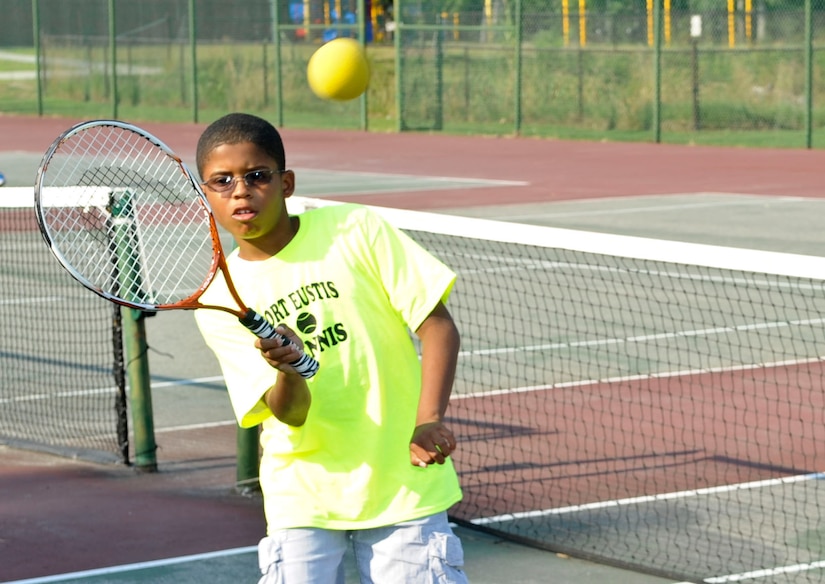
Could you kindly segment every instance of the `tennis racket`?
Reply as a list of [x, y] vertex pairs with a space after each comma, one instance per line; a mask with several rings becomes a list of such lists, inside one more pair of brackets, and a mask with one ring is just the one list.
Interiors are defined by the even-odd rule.
[[[41, 232], [54, 256], [77, 281], [103, 298], [127, 307], [149, 311], [176, 309], [216, 309], [236, 315], [245, 327], [259, 337], [278, 339], [284, 346], [292, 343], [261, 316], [243, 303], [231, 280], [218, 230], [208, 202], [199, 185], [184, 163], [162, 142], [142, 129], [119, 121], [95, 120], [74, 125], [57, 138], [46, 152], [38, 170], [34, 191], [36, 217]], [[237, 306], [233, 307], [201, 304], [200, 298], [218, 272], [222, 272], [229, 291]], [[316, 360], [302, 352], [301, 357], [290, 364], [302, 377], [311, 378], [319, 368]]]

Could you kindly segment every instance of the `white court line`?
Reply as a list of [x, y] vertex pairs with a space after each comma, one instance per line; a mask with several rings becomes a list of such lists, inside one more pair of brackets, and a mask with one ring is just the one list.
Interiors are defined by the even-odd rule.
[[[697, 202], [673, 204], [651, 204], [619, 209], [604, 207], [605, 199], [594, 199], [578, 202], [583, 206], [599, 204], [603, 206], [597, 210], [589, 210], [554, 212], [550, 209], [540, 213], [522, 214], [500, 214], [495, 217], [500, 220], [535, 219], [537, 215], [547, 218], [601, 216], [612, 216], [620, 214], [638, 214], [650, 212], [671, 211], [680, 211], [690, 209], [732, 207], [764, 206], [766, 202], [766, 197], [739, 194], [708, 192], [700, 192], [692, 193], [668, 195], [668, 197], [701, 196], [720, 196], [729, 197], [736, 200]], [[803, 197], [778, 196], [767, 198], [770, 202], [792, 203], [816, 201], [817, 200]], [[623, 197], [622, 199], [632, 202], [644, 197]], [[618, 199], [612, 198], [608, 201], [615, 201]]]
[[83, 578], [88, 578], [174, 565], [250, 553], [257, 553], [257, 545], [239, 548], [177, 557], [161, 560], [150, 561], [103, 568], [29, 579], [6, 582], [2, 584], [45, 584]]
[[172, 432], [194, 430], [218, 427], [232, 426], [236, 426], [237, 422], [233, 420], [226, 421], [211, 422], [168, 427], [166, 428], [155, 428], [155, 433], [168, 433]]
[[701, 496], [786, 485], [815, 480], [825, 479], [825, 473], [819, 472], [749, 482], [658, 494], [603, 501], [563, 507], [504, 514], [496, 516], [473, 519], [471, 523], [481, 525], [511, 521], [519, 519], [563, 515], [584, 511], [633, 505], [671, 500], [692, 498]]
[[332, 179], [339, 180], [343, 174], [345, 176], [362, 177], [380, 179], [402, 179], [414, 181], [429, 180], [448, 183], [452, 182], [466, 184], [467, 182], [481, 185], [502, 186], [528, 186], [530, 183], [526, 181], [504, 180], [498, 179], [488, 179], [472, 177], [454, 177], [427, 175], [419, 175], [357, 171], [352, 171], [321, 169], [299, 168], [297, 167], [293, 169], [302, 173], [310, 173], [315, 177], [319, 177], [328, 176]]
[[515, 187], [529, 185], [527, 181], [517, 181], [490, 179], [398, 174], [353, 171], [319, 170], [294, 168], [299, 176], [299, 189], [302, 197], [320, 197], [340, 195], [353, 196], [410, 192], [499, 187]]
[[[825, 473], [819, 472], [750, 482], [634, 497], [547, 509], [505, 514], [489, 517], [471, 519], [472, 524], [481, 526], [512, 521], [520, 519], [563, 515], [587, 511], [689, 498], [795, 484], [815, 480], [825, 479]], [[709, 584], [720, 584], [743, 581], [814, 570], [825, 569], [825, 559], [820, 561], [768, 568], [721, 576], [707, 578], [702, 581]]]
[[703, 581], [710, 584], [733, 582], [737, 582], [747, 580], [752, 580], [786, 574], [798, 573], [812, 570], [825, 569], [825, 560], [820, 560], [814, 562], [783, 566], [779, 567], [763, 569], [740, 573], [708, 578]]
[[[501, 347], [460, 351], [459, 356], [464, 357], [487, 356], [491, 355], [566, 349], [637, 343], [642, 343], [654, 340], [686, 338], [698, 337], [702, 338], [738, 332], [744, 332], [760, 330], [788, 328], [794, 326], [812, 326], [825, 324], [825, 318], [745, 324], [704, 329], [676, 331], [620, 338], [595, 339], [580, 341], [561, 342], [515, 347]], [[811, 362], [810, 358], [804, 360], [783, 362], [784, 364], [803, 363]], [[745, 367], [763, 367], [762, 363]], [[818, 356], [814, 361], [823, 358]]]
[[36, 304], [62, 301], [65, 297], [59, 296], [47, 296], [45, 297], [31, 297], [15, 299], [0, 299], [0, 305], [13, 305]]
[[549, 384], [476, 392], [464, 394], [454, 394], [450, 397], [457, 400], [539, 391], [606, 384], [648, 379], [663, 379], [676, 377], [736, 371], [744, 371], [794, 366], [805, 364], [825, 362], [825, 355], [801, 360], [790, 360], [777, 362], [703, 368], [688, 370], [653, 373], [644, 373], [632, 375], [611, 377], [600, 379], [579, 380]]
[[[52, 399], [79, 397], [111, 393], [117, 389], [111, 386], [108, 387], [68, 391], [56, 393], [51, 393], [32, 394], [0, 399], [0, 405], [11, 403], [43, 400]], [[178, 386], [194, 385], [210, 383], [223, 380], [223, 376], [212, 376], [210, 377], [196, 378], [163, 382], [154, 382], [149, 385], [153, 389]]]

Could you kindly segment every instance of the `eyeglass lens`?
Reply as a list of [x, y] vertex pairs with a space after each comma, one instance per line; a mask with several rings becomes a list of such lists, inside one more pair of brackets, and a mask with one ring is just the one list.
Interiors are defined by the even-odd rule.
[[234, 189], [237, 180], [241, 178], [247, 186], [261, 187], [270, 184], [275, 174], [281, 174], [281, 171], [265, 170], [255, 170], [247, 173], [241, 177], [229, 176], [221, 176], [210, 179], [205, 184], [214, 191], [219, 192], [226, 192]]

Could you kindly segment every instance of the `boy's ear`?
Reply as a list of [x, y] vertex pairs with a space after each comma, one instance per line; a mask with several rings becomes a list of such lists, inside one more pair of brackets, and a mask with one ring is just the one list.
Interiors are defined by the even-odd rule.
[[280, 175], [281, 181], [282, 190], [284, 198], [287, 198], [293, 195], [295, 191], [295, 173], [291, 170], [286, 170]]

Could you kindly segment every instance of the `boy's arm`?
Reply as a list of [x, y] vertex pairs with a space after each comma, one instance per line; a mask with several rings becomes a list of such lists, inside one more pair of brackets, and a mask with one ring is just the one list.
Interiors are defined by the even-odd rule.
[[255, 344], [266, 361], [279, 371], [275, 383], [266, 392], [263, 397], [263, 401], [278, 420], [292, 426], [300, 426], [305, 423], [311, 402], [311, 396], [306, 380], [293, 369], [289, 364], [299, 358], [300, 354], [298, 347], [303, 347], [299, 338], [287, 327], [281, 325], [275, 329], [280, 333], [289, 337], [292, 341], [292, 345], [282, 346], [279, 340], [271, 339], [257, 339]]
[[446, 458], [456, 448], [456, 439], [452, 432], [444, 425], [443, 420], [448, 406], [454, 380], [460, 340], [457, 328], [446, 307], [440, 302], [419, 327], [416, 332], [421, 342], [422, 352], [422, 384], [416, 420], [416, 425], [410, 446], [411, 462], [415, 465], [424, 467], [433, 463], [443, 464]]

